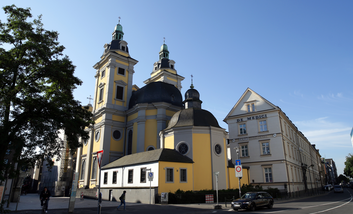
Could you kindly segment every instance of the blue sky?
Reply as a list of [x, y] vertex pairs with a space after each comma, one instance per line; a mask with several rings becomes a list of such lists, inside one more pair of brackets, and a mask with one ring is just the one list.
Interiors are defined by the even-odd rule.
[[[1, 0], [1, 6], [15, 3], [18, 7], [31, 7], [34, 18], [41, 13], [45, 29], [59, 31], [59, 42], [66, 47], [65, 54], [69, 56], [76, 68], [76, 75], [84, 82], [75, 92], [75, 98], [88, 105], [88, 97], [94, 95], [95, 71], [92, 66], [98, 61], [103, 52], [103, 45], [111, 41], [111, 35], [120, 16], [124, 32], [124, 40], [128, 42], [130, 55], [139, 61], [135, 68], [134, 83], [140, 87], [144, 86], [143, 81], [150, 77], [154, 62], [158, 61], [158, 52], [165, 36], [170, 53], [170, 58], [177, 62], [175, 66], [179, 75], [184, 76], [182, 95], [189, 88], [191, 75], [193, 75], [195, 88], [200, 92], [203, 108], [213, 113], [222, 127], [228, 130], [228, 125], [222, 121], [248, 86], [274, 104], [280, 107], [316, 148], [320, 149], [320, 154], [326, 158], [333, 158], [338, 168], [338, 174], [343, 173], [345, 157], [353, 150], [349, 135], [352, 127], [353, 116], [352, 112], [353, 100], [352, 82], [353, 72], [353, 1], [327, 1], [323, 0], [301, 1], [237, 1], [233, 0], [213, 1], [189, 1], [185, 0], [175, 1], [147, 1], [143, 0], [127, 1], [31, 1]], [[0, 20], [5, 20], [4, 11], [0, 11]]]

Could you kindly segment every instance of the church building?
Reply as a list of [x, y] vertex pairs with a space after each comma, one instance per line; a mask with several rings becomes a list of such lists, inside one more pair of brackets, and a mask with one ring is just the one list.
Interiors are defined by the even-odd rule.
[[[104, 154], [101, 163], [101, 186], [104, 199], [108, 199], [124, 190], [128, 191], [132, 197], [126, 199], [132, 202], [139, 200], [146, 202], [148, 193], [144, 196], [145, 191], [152, 185], [155, 196], [165, 192], [173, 192], [179, 189], [190, 190], [215, 189], [217, 175], [219, 189], [238, 188], [238, 180], [235, 176], [234, 166], [231, 162], [231, 157], [227, 156], [227, 132], [221, 128], [213, 114], [201, 108], [200, 94], [192, 84], [185, 94], [184, 101], [181, 92], [181, 82], [185, 78], [178, 74], [175, 65], [175, 61], [169, 58], [169, 51], [166, 44], [162, 45], [159, 54], [159, 60], [153, 64], [153, 70], [149, 78], [143, 83], [147, 84], [141, 88], [133, 84], [134, 66], [139, 62], [130, 56], [127, 42], [123, 40], [124, 32], [119, 22], [116, 26], [112, 35], [112, 41], [104, 46], [104, 51], [99, 61], [94, 65], [96, 82], [92, 111], [95, 123], [92, 127], [87, 127], [90, 137], [77, 151], [76, 171], [79, 172], [79, 188], [91, 190], [95, 189], [99, 183], [97, 156], [97, 151], [104, 150]], [[146, 182], [146, 172], [154, 172], [154, 183]], [[248, 184], [248, 170], [244, 168], [242, 183]]]

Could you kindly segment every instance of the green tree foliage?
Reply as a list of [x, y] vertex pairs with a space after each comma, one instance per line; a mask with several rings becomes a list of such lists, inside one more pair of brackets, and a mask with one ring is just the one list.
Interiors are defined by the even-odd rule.
[[344, 172], [345, 175], [351, 178], [353, 178], [353, 158], [352, 154], [348, 154], [350, 155], [346, 156], [346, 158]]
[[[63, 56], [64, 47], [58, 43], [58, 32], [45, 30], [41, 21], [41, 16], [36, 19], [31, 19], [30, 8], [24, 9], [11, 5], [3, 8], [7, 18], [6, 22], [0, 19], [0, 149], [0, 172], [7, 172], [0, 175], [0, 181], [4, 179], [4, 175], [14, 176], [14, 163], [21, 164], [16, 168], [25, 167], [24, 164], [33, 164], [35, 160], [45, 157], [49, 159], [55, 155], [59, 155], [60, 149], [64, 146], [62, 141], [57, 137], [61, 132], [65, 132], [70, 148], [74, 150], [80, 145], [78, 137], [88, 138], [88, 134], [83, 130], [92, 123], [92, 114], [81, 106], [80, 102], [74, 99], [73, 91], [77, 86], [82, 84], [81, 80], [74, 76], [75, 67], [67, 56]], [[9, 153], [13, 158], [6, 163], [3, 158]]]
[[340, 183], [345, 183], [345, 184], [349, 183], [350, 179], [345, 176], [341, 174], [340, 174], [337, 179], [337, 182]]

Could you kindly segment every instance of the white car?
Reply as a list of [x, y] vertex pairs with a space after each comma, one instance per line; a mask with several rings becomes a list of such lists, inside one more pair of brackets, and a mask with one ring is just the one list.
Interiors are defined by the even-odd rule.
[[334, 192], [337, 193], [343, 193], [344, 191], [341, 185], [335, 185], [334, 188]]

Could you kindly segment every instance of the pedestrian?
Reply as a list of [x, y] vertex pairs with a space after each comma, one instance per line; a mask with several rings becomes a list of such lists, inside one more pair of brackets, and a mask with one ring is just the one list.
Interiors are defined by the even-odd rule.
[[40, 195], [41, 207], [43, 207], [43, 201], [45, 201], [45, 211], [47, 214], [48, 206], [48, 202], [51, 195], [50, 192], [47, 187], [44, 187], [44, 188]]
[[125, 209], [125, 201], [126, 191], [123, 191], [122, 195], [119, 197], [119, 199], [121, 202], [121, 204], [117, 207], [118, 211], [120, 207], [123, 203], [124, 205], [124, 211]]

